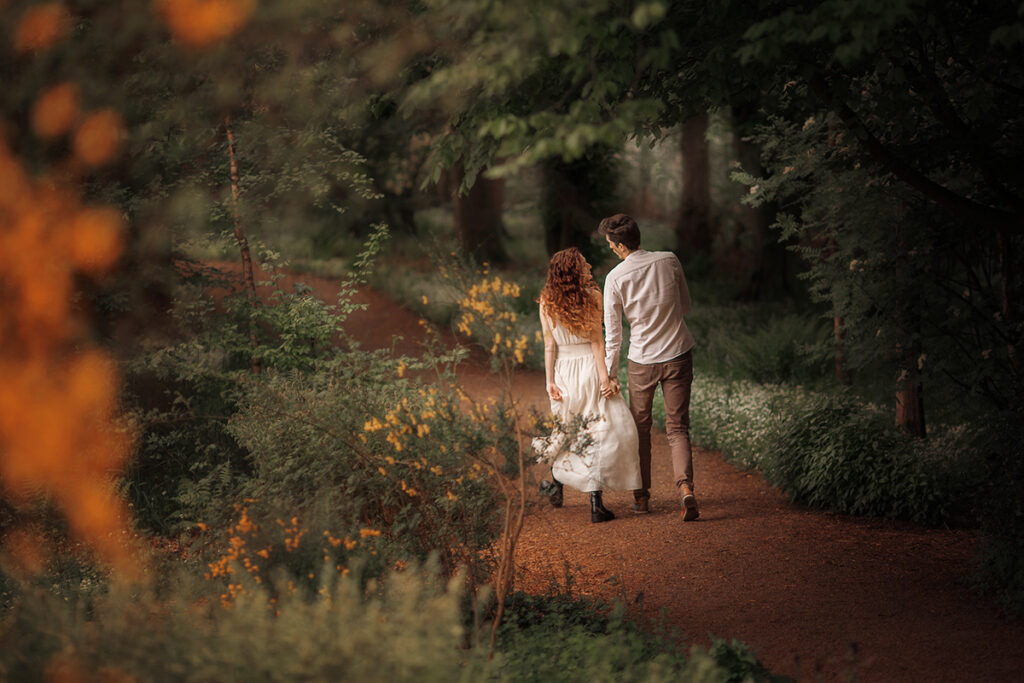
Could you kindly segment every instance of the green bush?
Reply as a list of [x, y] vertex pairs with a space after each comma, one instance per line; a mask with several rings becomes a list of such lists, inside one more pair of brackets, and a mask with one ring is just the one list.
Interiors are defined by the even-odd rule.
[[278, 255], [259, 246], [259, 259], [264, 265], [261, 286], [270, 288], [267, 305], [253, 305], [235, 281], [216, 270], [186, 259], [179, 260], [172, 308], [162, 337], [149, 339], [138, 354], [125, 363], [125, 410], [132, 416], [138, 435], [138, 452], [120, 481], [141, 526], [165, 535], [193, 528], [199, 520], [212, 524], [226, 523], [241, 484], [253, 474], [246, 451], [226, 429], [240, 402], [253, 385], [253, 366], [271, 373], [315, 374], [320, 366], [338, 355], [337, 338], [343, 335], [346, 316], [358, 307], [351, 302], [356, 285], [362, 282], [388, 231], [379, 225], [354, 263], [354, 270], [339, 286], [338, 302], [332, 305], [315, 299], [301, 286], [290, 292], [280, 287], [282, 270]]
[[1024, 421], [1019, 413], [1009, 412], [997, 416], [985, 424], [978, 434], [978, 448], [984, 459], [984, 485], [981, 490], [981, 522], [982, 550], [977, 582], [979, 588], [996, 596], [1009, 613], [1019, 618], [1024, 617]]
[[42, 588], [28, 588], [19, 595], [0, 629], [0, 679], [31, 682], [47, 680], [242, 681], [346, 680], [375, 681], [475, 681], [487, 678], [494, 665], [486, 661], [486, 652], [465, 647], [467, 634], [462, 622], [458, 576], [444, 588], [435, 571], [411, 567], [365, 586], [357, 575], [323, 574], [321, 583], [313, 591], [294, 586], [286, 575], [258, 584], [250, 580], [243, 595], [224, 607], [211, 584], [178, 571], [144, 588], [112, 584], [106, 594], [64, 599]]
[[931, 438], [921, 441], [908, 440], [895, 428], [889, 414], [848, 394], [820, 394], [790, 386], [762, 385], [702, 378], [695, 381], [691, 418], [695, 441], [705, 447], [723, 450], [727, 458], [742, 466], [759, 468], [768, 480], [798, 501], [846, 513], [883, 516], [933, 524], [961, 522], [975, 511], [949, 505], [949, 500], [972, 500], [980, 488], [980, 467], [970, 434], [963, 429], [934, 429]]
[[773, 305], [732, 304], [726, 305], [708, 305], [698, 301], [687, 322], [697, 342], [695, 350], [695, 371], [731, 380], [748, 380], [765, 384], [788, 382], [813, 385], [828, 377], [826, 368], [831, 350], [831, 331], [817, 314], [796, 312], [790, 308]]
[[716, 662], [719, 666], [726, 670], [728, 683], [787, 683], [793, 680], [787, 677], [775, 675], [757, 659], [756, 653], [752, 651], [742, 642], [735, 639], [729, 642], [711, 635], [712, 645], [708, 653]]
[[[597, 681], [682, 681], [723, 683], [735, 680], [762, 681], [770, 678], [736, 678], [729, 672], [734, 665], [723, 657], [723, 664], [695, 647], [685, 656], [677, 640], [666, 635], [646, 631], [625, 617], [621, 604], [613, 606], [563, 595], [531, 596], [520, 592], [510, 596], [499, 635], [499, 655], [497, 659], [502, 680], [542, 683], [548, 681], [586, 682]], [[758, 670], [748, 666], [750, 673]]]
[[[297, 516], [302, 526], [320, 536], [357, 538], [361, 529], [370, 528], [382, 533], [381, 559], [396, 561], [424, 560], [434, 549], [440, 549], [443, 568], [451, 574], [459, 566], [477, 566], [477, 551], [491, 541], [500, 507], [483, 474], [484, 465], [496, 457], [499, 465], [515, 460], [516, 446], [511, 428], [499, 411], [480, 408], [464, 413], [458, 394], [405, 378], [405, 361], [372, 354], [346, 353], [314, 374], [268, 373], [252, 385], [228, 429], [249, 454], [253, 473], [239, 489], [252, 515], [265, 522]], [[316, 540], [313, 550], [299, 573], [306, 574], [321, 559]]]

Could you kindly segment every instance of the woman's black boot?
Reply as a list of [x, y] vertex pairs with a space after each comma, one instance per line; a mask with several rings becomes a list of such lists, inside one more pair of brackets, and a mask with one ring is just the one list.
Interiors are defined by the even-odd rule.
[[613, 512], [604, 507], [602, 500], [602, 491], [595, 491], [590, 493], [591, 519], [592, 523], [610, 521], [616, 517]]
[[563, 506], [563, 485], [555, 479], [552, 472], [552, 483], [545, 480], [540, 482], [540, 494], [548, 497], [552, 507], [559, 508]]

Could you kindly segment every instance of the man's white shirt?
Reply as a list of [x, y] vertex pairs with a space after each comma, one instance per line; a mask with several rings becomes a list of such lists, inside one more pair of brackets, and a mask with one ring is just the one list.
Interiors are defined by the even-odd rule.
[[619, 352], [622, 342], [622, 314], [630, 322], [630, 342], [628, 359], [637, 363], [648, 364], [664, 362], [680, 356], [693, 348], [695, 343], [683, 317], [690, 311], [691, 301], [683, 270], [676, 256], [670, 252], [649, 252], [639, 249], [632, 252], [606, 275], [604, 291], [604, 316], [606, 339], [606, 363], [611, 376], [616, 377]]

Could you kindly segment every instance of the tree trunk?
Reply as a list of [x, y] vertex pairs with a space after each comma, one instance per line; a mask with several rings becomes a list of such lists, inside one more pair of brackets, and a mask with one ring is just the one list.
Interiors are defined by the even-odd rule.
[[[589, 241], [590, 227], [594, 220], [586, 193], [577, 181], [572, 164], [567, 164], [558, 159], [545, 164], [542, 174], [544, 188], [542, 194], [542, 219], [545, 230], [545, 246], [549, 256], [563, 249], [574, 246], [580, 248]], [[585, 256], [587, 250], [581, 249]]]
[[455, 230], [457, 239], [464, 253], [471, 254], [483, 261], [498, 263], [506, 261], [507, 256], [501, 240], [503, 230], [502, 216], [504, 196], [504, 179], [490, 179], [479, 174], [466, 194], [462, 194], [459, 189], [465, 176], [464, 168], [460, 165], [456, 165], [451, 172]]
[[577, 247], [587, 259], [593, 261], [601, 258], [607, 250], [595, 248], [594, 235], [601, 218], [611, 212], [616, 212], [615, 193], [617, 178], [612, 152], [606, 147], [594, 146], [581, 158], [568, 162], [558, 159], [547, 160], [542, 165], [541, 215], [545, 236], [545, 244], [549, 256], [560, 250], [570, 247]]
[[[241, 226], [240, 217], [240, 203], [239, 174], [235, 150], [235, 141], [230, 122], [230, 117], [225, 117], [225, 124], [229, 155], [234, 229], [234, 235], [239, 246], [242, 263], [244, 283], [250, 305], [255, 308], [259, 302], [256, 293], [252, 259], [246, 236]], [[250, 318], [249, 327], [250, 341], [255, 351], [257, 344], [255, 320]], [[261, 369], [259, 360], [254, 353], [251, 362], [252, 372], [258, 374]]]
[[643, 139], [637, 142], [637, 155], [635, 192], [626, 201], [629, 213], [636, 218], [644, 217], [651, 218], [659, 217], [662, 211], [656, 198], [652, 167], [654, 161], [650, 146]]
[[900, 373], [897, 380], [896, 399], [896, 414], [895, 419], [897, 427], [907, 435], [916, 438], [924, 438], [926, 434], [922, 386], [920, 380], [918, 361], [921, 355], [921, 346], [915, 342], [910, 348], [908, 352], [901, 356]]
[[695, 253], [710, 254], [712, 241], [711, 226], [711, 208], [709, 162], [709, 152], [706, 138], [708, 119], [706, 113], [689, 118], [685, 121], [682, 128], [681, 148], [683, 172], [680, 211], [676, 222], [677, 249], [681, 256], [689, 256]]
[[843, 344], [845, 336], [845, 332], [843, 328], [844, 322], [843, 318], [838, 315], [834, 317], [834, 334], [835, 366], [836, 380], [841, 384], [848, 386], [852, 385], [852, 376], [847, 366]]
[[[1002, 321], [1011, 334], [1015, 327], [1015, 314], [1013, 293], [1016, 278], [1020, 275], [1014, 266], [1014, 258], [1012, 237], [1004, 230], [1000, 230], [998, 237], [999, 259], [1001, 274], [1000, 292]], [[1007, 345], [1007, 351], [1015, 399], [1019, 397], [1021, 393], [1018, 352], [1015, 338], [1011, 337]]]

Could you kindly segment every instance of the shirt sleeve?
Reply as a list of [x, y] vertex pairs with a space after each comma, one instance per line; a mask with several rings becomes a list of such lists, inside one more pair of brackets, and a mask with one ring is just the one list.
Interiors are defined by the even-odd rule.
[[690, 312], [691, 308], [691, 299], [684, 272], [678, 258], [673, 258], [674, 264], [676, 272], [676, 276], [679, 293], [679, 299], [682, 313], [684, 316]]
[[604, 299], [603, 303], [604, 311], [606, 364], [609, 376], [613, 378], [617, 378], [619, 353], [622, 341], [622, 301], [615, 280], [610, 277], [605, 281]]

